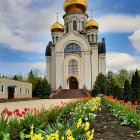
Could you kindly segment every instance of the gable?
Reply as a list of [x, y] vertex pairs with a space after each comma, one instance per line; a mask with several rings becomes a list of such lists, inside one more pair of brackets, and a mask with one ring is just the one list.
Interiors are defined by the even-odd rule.
[[90, 51], [91, 50], [90, 47], [88, 40], [86, 38], [75, 31], [72, 31], [68, 33], [60, 38], [57, 42], [55, 46], [55, 52], [64, 52], [64, 48], [69, 44], [72, 43], [76, 43], [81, 47], [82, 51]]

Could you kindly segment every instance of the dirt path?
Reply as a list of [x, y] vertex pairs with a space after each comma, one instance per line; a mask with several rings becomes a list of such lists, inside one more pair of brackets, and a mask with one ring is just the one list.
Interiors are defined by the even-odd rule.
[[60, 104], [62, 100], [62, 102], [68, 102], [72, 100], [73, 99], [44, 99], [40, 100], [36, 100], [26, 101], [14, 102], [0, 103], [0, 114], [2, 110], [4, 110], [5, 107], [7, 107], [9, 111], [14, 111], [16, 109], [20, 109], [18, 110], [23, 111], [24, 108], [34, 108], [41, 109], [43, 106], [45, 109], [49, 109], [51, 106], [55, 106]]
[[108, 108], [107, 106], [103, 101], [103, 107], [102, 111], [98, 113], [98, 115], [96, 119], [95, 136], [95, 140], [140, 140], [140, 137], [137, 136], [137, 132], [136, 134], [137, 129], [126, 126], [121, 126], [118, 118], [116, 118], [112, 115], [112, 111], [111, 113], [109, 106]]

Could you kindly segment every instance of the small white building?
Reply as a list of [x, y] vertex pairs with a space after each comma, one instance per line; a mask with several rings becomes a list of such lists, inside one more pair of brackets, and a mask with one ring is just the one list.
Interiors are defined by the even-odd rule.
[[64, 5], [64, 10], [66, 14], [63, 16], [64, 22], [64, 26], [62, 26], [57, 20], [56, 23], [51, 26], [51, 31], [52, 39], [46, 48], [46, 65], [47, 79], [48, 81], [51, 85], [54, 90], [58, 89], [61, 85], [62, 89], [81, 89], [84, 87], [89, 90], [93, 88], [97, 75], [100, 73], [106, 74], [106, 51], [105, 40], [103, 37], [102, 42], [98, 42], [98, 31], [99, 27], [98, 23], [93, 20], [91, 15], [91, 18], [88, 22], [88, 16], [86, 13], [87, 8], [87, 4], [86, 0], [65, 0]]
[[18, 98], [25, 98], [27, 97], [32, 98], [32, 84], [30, 83], [22, 82], [15, 80], [8, 79], [6, 78], [0, 77], [0, 99], [5, 98], [5, 99]]

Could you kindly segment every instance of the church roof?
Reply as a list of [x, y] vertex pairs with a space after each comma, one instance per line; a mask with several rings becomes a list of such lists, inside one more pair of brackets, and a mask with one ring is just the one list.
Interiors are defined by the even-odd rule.
[[52, 42], [50, 40], [46, 48], [45, 55], [46, 56], [51, 56], [51, 50]]
[[98, 53], [101, 54], [103, 53], [106, 54], [106, 49], [105, 38], [102, 38], [102, 42], [99, 42], [98, 45]]

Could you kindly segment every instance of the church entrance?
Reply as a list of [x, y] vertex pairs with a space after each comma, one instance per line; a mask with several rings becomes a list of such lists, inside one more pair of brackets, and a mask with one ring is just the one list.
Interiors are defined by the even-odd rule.
[[69, 88], [72, 89], [78, 89], [78, 82], [76, 78], [75, 77], [71, 77], [69, 80]]

